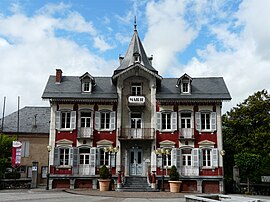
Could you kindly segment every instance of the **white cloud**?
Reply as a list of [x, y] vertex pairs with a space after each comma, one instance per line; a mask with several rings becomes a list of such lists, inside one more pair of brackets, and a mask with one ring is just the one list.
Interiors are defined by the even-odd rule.
[[148, 4], [146, 9], [147, 15], [148, 25], [149, 23], [148, 31], [145, 36], [144, 41], [145, 46], [148, 53], [154, 55], [153, 65], [163, 74], [165, 70], [171, 67], [175, 64], [176, 54], [184, 49], [193, 41], [197, 34], [196, 30], [188, 26], [188, 25], [183, 19], [185, 4], [184, 6], [183, 1], [162, 1], [160, 2], [152, 2]]
[[[168, 1], [150, 2], [146, 9], [149, 26], [144, 40], [147, 51], [154, 54], [154, 64], [161, 74], [167, 73], [179, 76], [185, 72], [193, 77], [208, 76], [220, 76], [224, 78], [233, 99], [230, 103], [224, 103], [224, 112], [239, 103], [258, 90], [266, 89], [270, 90], [269, 74], [270, 76], [270, 24], [265, 20], [269, 18], [270, 1], [243, 1], [240, 5], [237, 13], [230, 6], [230, 2], [220, 1], [217, 5], [216, 1], [198, 1], [194, 2], [186, 1]], [[187, 47], [196, 39], [200, 36], [200, 32], [202, 28], [207, 29], [210, 35], [215, 37], [203, 47], [198, 48], [197, 53], [185, 66], [180, 65], [181, 58], [177, 58], [177, 54], [181, 53]]]
[[107, 43], [105, 41], [102, 37], [96, 36], [98, 37], [94, 37], [94, 47], [99, 49], [101, 51], [106, 51], [113, 48], [113, 46], [111, 46]]
[[[117, 67], [118, 61], [106, 61], [68, 38], [58, 38], [55, 33], [60, 28], [69, 30], [74, 34], [84, 32], [93, 34], [95, 31], [85, 19], [76, 13], [71, 15], [55, 18], [51, 16], [40, 14], [30, 17], [20, 13], [16, 13], [10, 16], [1, 16], [0, 19], [0, 51], [1, 58], [0, 62], [1, 76], [0, 85], [1, 91], [1, 98], [7, 95], [6, 110], [6, 115], [17, 109], [17, 96], [21, 96], [21, 107], [27, 105], [47, 105], [50, 103], [42, 101], [41, 96], [47, 81], [50, 74], [55, 75], [55, 68], [61, 68], [64, 75], [81, 75], [87, 71], [94, 75], [112, 75], [111, 68], [103, 68], [106, 67]], [[97, 47], [103, 50], [109, 47], [100, 37]], [[75, 16], [70, 24], [67, 23], [71, 16]], [[2, 100], [0, 100], [1, 107], [3, 106]]]

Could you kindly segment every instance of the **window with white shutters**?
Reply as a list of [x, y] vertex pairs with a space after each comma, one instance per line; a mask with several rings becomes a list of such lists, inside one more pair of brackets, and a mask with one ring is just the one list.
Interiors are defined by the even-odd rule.
[[168, 131], [173, 131], [177, 130], [177, 112], [165, 111], [161, 112], [157, 112], [157, 130]]
[[201, 112], [196, 112], [196, 129], [201, 132], [206, 131], [210, 131], [212, 132], [216, 130], [216, 112], [203, 111]]
[[116, 124], [116, 115], [115, 111], [98, 111], [100, 112], [95, 112], [95, 129], [98, 130], [115, 130]]
[[57, 130], [67, 130], [76, 129], [76, 111], [56, 111], [55, 124]]

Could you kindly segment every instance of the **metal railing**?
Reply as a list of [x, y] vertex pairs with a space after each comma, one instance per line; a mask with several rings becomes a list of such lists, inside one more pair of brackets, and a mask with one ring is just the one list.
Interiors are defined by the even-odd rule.
[[80, 127], [82, 128], [78, 128], [78, 138], [93, 138], [93, 128], [87, 127]]
[[194, 138], [194, 128], [180, 128], [179, 131], [179, 138], [182, 139], [190, 139]]
[[120, 129], [119, 130], [119, 139], [154, 139], [155, 135], [155, 129], [153, 128], [122, 128]]

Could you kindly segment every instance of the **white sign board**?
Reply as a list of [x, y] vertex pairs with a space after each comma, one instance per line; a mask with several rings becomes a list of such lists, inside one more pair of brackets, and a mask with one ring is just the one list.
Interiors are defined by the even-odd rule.
[[145, 103], [145, 97], [143, 96], [129, 96], [128, 98], [128, 102], [131, 103], [137, 104], [141, 104]]

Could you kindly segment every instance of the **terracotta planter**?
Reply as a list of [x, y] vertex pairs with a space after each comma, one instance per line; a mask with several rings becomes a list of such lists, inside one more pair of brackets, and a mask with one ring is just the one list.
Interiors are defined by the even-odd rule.
[[99, 184], [100, 191], [109, 191], [110, 181], [112, 180], [108, 179], [98, 179], [99, 183]]
[[169, 181], [170, 187], [170, 192], [179, 193], [180, 191], [180, 187], [182, 182], [180, 181]]

